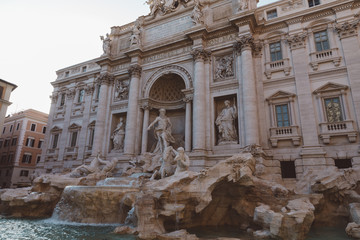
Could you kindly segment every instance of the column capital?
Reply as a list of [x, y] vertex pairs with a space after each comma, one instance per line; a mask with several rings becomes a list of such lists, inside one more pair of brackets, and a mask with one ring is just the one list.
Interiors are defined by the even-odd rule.
[[102, 73], [97, 77], [96, 82], [101, 85], [108, 85], [112, 82], [114, 81], [114, 75], [106, 72]]
[[67, 99], [70, 99], [68, 100], [73, 99], [74, 99], [76, 92], [77, 91], [73, 88], [69, 89], [67, 89], [66, 92]]
[[140, 65], [136, 64], [135, 65], [131, 65], [128, 70], [128, 72], [130, 75], [131, 76], [139, 77], [141, 76], [142, 68]]
[[148, 103], [144, 103], [141, 105], [141, 109], [145, 110], [143, 111], [147, 110], [151, 110], [152, 108]]
[[193, 100], [193, 96], [185, 96], [183, 99], [184, 102], [187, 103], [191, 102]]
[[304, 48], [305, 46], [305, 41], [307, 37], [307, 33], [304, 32], [302, 33], [292, 35], [288, 35], [286, 39], [286, 40], [289, 45], [291, 50], [299, 49], [300, 48]]
[[50, 97], [52, 105], [53, 103], [57, 103], [58, 98], [59, 94], [58, 92], [53, 92], [51, 96]]
[[88, 95], [92, 95], [95, 89], [94, 85], [87, 85], [85, 88], [85, 93]]
[[236, 54], [241, 55], [241, 52], [244, 50], [250, 50], [254, 48], [254, 39], [252, 35], [250, 34], [247, 34], [239, 36], [236, 40], [237, 41], [234, 45], [234, 49], [236, 53]]
[[209, 61], [211, 56], [211, 51], [205, 50], [201, 48], [196, 48], [191, 51], [191, 55], [192, 55], [194, 60], [197, 61]]
[[340, 38], [341, 39], [350, 37], [355, 36], [357, 36], [358, 30], [358, 26], [360, 22], [360, 19], [355, 20], [350, 22], [347, 21], [341, 24], [337, 24], [335, 27], [335, 29], [337, 32]]

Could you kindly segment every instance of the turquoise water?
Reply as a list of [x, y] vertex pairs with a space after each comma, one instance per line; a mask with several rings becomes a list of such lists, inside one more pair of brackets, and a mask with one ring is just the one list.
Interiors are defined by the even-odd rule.
[[116, 225], [97, 225], [67, 224], [63, 222], [58, 222], [50, 220], [40, 220], [6, 219], [0, 217], [0, 239], [3, 240], [135, 240], [135, 236], [127, 236], [110, 233], [116, 228]]
[[[56, 221], [50, 219], [44, 220], [7, 219], [0, 216], [0, 240], [134, 240], [137, 238], [133, 236], [118, 235], [111, 233], [117, 225], [102, 225], [74, 224]], [[344, 240], [351, 239], [346, 236], [344, 229], [340, 228], [318, 228], [311, 231], [307, 239], [308, 240]], [[241, 239], [248, 239], [247, 234], [227, 229], [194, 229], [190, 232], [196, 233], [200, 238], [211, 239], [217, 238], [214, 236], [231, 237], [241, 237]]]

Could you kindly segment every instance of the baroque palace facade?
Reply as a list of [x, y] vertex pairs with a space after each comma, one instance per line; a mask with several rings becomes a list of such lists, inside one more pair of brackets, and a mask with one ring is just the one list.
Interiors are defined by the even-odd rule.
[[106, 159], [119, 158], [122, 166], [134, 157], [154, 151], [156, 143], [156, 131], [148, 129], [149, 124], [155, 120], [161, 108], [171, 122], [172, 146], [177, 147], [182, 146], [190, 157], [192, 170], [198, 171], [241, 151], [244, 147], [254, 144], [260, 145], [264, 153], [264, 167], [276, 177], [297, 178], [308, 168], [316, 170], [334, 166], [345, 168], [360, 164], [359, 141], [360, 101], [360, 40], [359, 36], [360, 10], [360, 0], [283, 0], [258, 8], [256, 0], [178, 0], [156, 1], [147, 1], [150, 7], [150, 14], [126, 25], [112, 27], [110, 34], [102, 37], [104, 54], [98, 58], [57, 71], [57, 79], [52, 83], [54, 87], [48, 125], [48, 130], [41, 160], [37, 167], [47, 172], [60, 172], [80, 165], [99, 153]]

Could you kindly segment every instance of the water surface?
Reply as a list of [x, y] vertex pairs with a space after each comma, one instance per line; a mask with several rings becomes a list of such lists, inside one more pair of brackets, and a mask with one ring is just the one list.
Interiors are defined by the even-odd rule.
[[115, 229], [117, 225], [99, 225], [77, 224], [73, 224], [51, 220], [35, 220], [13, 219], [8, 219], [0, 217], [0, 239], [3, 240], [135, 240], [135, 236], [127, 236], [110, 233]]
[[[135, 240], [136, 236], [130, 236], [114, 234], [112, 232], [118, 225], [79, 224], [56, 221], [52, 219], [40, 220], [9, 219], [0, 216], [0, 239], [3, 240]], [[215, 239], [218, 237], [227, 237], [240, 238], [244, 240], [251, 239], [247, 233], [227, 228], [198, 228], [189, 230], [189, 232], [194, 233], [199, 237], [203, 239]], [[349, 240], [343, 228], [315, 228], [317, 229], [312, 229], [308, 236], [307, 240]]]

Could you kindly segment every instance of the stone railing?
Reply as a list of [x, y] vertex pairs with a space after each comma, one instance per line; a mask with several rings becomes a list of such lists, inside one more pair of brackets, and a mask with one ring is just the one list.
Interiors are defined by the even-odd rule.
[[69, 147], [65, 148], [66, 153], [75, 154], [78, 152], [78, 147]]
[[357, 133], [355, 129], [354, 128], [354, 121], [352, 120], [345, 120], [345, 121], [330, 123], [320, 123], [320, 129], [321, 133], [320, 136], [325, 144], [329, 144], [330, 142], [330, 138], [334, 136], [348, 136], [349, 142], [354, 142], [356, 141]]
[[318, 70], [320, 64], [328, 62], [333, 62], [334, 66], [336, 67], [340, 66], [341, 58], [340, 56], [339, 58], [339, 53], [338, 48], [333, 48], [335, 49], [330, 49], [319, 52], [314, 52], [310, 53], [310, 64], [314, 71]]
[[47, 149], [47, 155], [58, 155], [59, 149], [57, 148], [53, 149]]
[[272, 74], [276, 72], [284, 72], [285, 76], [288, 76], [290, 73], [291, 68], [290, 65], [290, 61], [287, 57], [286, 59], [279, 60], [277, 61], [273, 61], [265, 63], [265, 74], [268, 79], [271, 79]]
[[270, 140], [273, 147], [277, 147], [278, 141], [281, 140], [291, 140], [295, 146], [301, 145], [300, 144], [300, 140], [301, 138], [299, 134], [299, 127], [297, 126], [290, 126], [288, 127], [276, 127], [270, 128]]

